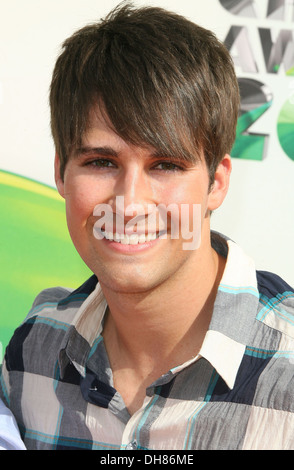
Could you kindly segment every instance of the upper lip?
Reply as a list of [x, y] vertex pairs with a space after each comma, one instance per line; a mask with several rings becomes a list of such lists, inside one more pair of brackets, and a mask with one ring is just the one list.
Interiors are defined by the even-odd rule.
[[100, 228], [101, 231], [104, 232], [110, 232], [114, 234], [123, 235], [129, 235], [127, 236], [134, 235], [134, 234], [139, 236], [142, 235], [143, 235], [147, 236], [153, 234], [158, 234], [164, 232], [166, 232], [166, 230], [151, 230], [145, 231], [139, 230], [141, 231], [130, 230], [130, 229], [122, 231], [120, 230], [105, 230], [104, 228]]

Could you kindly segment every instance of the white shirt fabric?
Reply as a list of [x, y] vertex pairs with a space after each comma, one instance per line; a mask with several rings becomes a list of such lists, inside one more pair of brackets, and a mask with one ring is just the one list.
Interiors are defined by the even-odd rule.
[[24, 443], [21, 439], [19, 431], [14, 417], [10, 410], [9, 410], [0, 399], [0, 450], [26, 450]]

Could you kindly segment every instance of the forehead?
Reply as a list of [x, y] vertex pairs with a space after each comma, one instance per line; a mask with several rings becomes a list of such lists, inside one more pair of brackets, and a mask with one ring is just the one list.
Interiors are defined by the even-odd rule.
[[87, 133], [88, 133], [94, 130], [99, 130], [107, 132], [111, 130], [114, 132], [115, 130], [113, 125], [104, 107], [97, 105], [91, 107], [89, 112], [88, 121]]
[[82, 137], [83, 144], [95, 139], [99, 139], [106, 138], [119, 141], [122, 140], [118, 134], [115, 130], [106, 112], [102, 111], [97, 105], [96, 107], [92, 107], [89, 113], [88, 124], [86, 131]]
[[99, 148], [106, 155], [107, 153], [118, 154], [132, 148], [139, 147], [152, 153], [156, 153], [156, 149], [149, 145], [143, 143], [137, 146], [127, 141], [121, 136], [117, 132], [111, 122], [106, 112], [102, 111], [99, 107], [95, 107], [90, 111], [87, 130], [82, 137], [82, 148], [97, 149]]
[[[194, 148], [194, 152], [188, 152], [182, 147], [180, 152], [173, 148], [172, 141], [172, 137], [167, 139], [171, 144], [169, 145], [157, 145], [157, 141], [150, 143], [143, 140], [140, 136], [136, 136], [132, 139], [129, 139], [116, 130], [107, 113], [103, 105], [102, 106], [96, 105], [90, 109], [87, 128], [85, 133], [83, 134], [81, 143], [82, 147], [88, 146], [92, 147], [104, 145], [109, 145], [119, 151], [129, 148], [135, 148], [147, 151], [153, 156], [157, 156], [176, 159], [184, 162], [196, 163], [204, 160], [203, 152], [197, 153]], [[126, 122], [126, 127], [129, 125]]]

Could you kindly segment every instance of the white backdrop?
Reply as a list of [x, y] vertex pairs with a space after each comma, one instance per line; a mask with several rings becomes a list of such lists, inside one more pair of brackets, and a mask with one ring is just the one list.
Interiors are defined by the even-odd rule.
[[[294, 252], [293, 242], [294, 234], [294, 161], [282, 150], [276, 130], [277, 116], [282, 105], [294, 92], [294, 76], [288, 76], [281, 70], [273, 75], [266, 72], [260, 41], [257, 32], [257, 27], [294, 30], [294, 16], [290, 2], [286, 2], [288, 10], [283, 18], [266, 18], [266, 8], [269, 2], [263, 0], [243, 2], [255, 6], [256, 16], [249, 17], [250, 11], [233, 14], [226, 10], [219, 0], [162, 0], [146, 1], [136, 0], [135, 4], [160, 6], [173, 10], [214, 31], [221, 40], [225, 39], [231, 25], [247, 26], [258, 70], [254, 77], [269, 86], [274, 95], [273, 105], [258, 122], [253, 125], [251, 131], [270, 134], [266, 157], [261, 161], [233, 159], [233, 170], [229, 194], [223, 206], [212, 216], [212, 227], [226, 234], [236, 241], [255, 259], [257, 268], [275, 271], [287, 280], [289, 284], [294, 285], [294, 272], [293, 268]], [[103, 16], [117, 4], [116, 0], [4, 0], [0, 0], [0, 134], [1, 141], [0, 169], [19, 174], [54, 187], [53, 168], [54, 151], [49, 128], [48, 91], [52, 71], [61, 43], [78, 28]], [[253, 77], [251, 73], [240, 69], [236, 62], [237, 73], [245, 77]]]

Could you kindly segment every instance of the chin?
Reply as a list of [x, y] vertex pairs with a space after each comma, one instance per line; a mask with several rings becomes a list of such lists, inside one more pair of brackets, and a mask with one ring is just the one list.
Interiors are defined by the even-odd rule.
[[124, 294], [143, 294], [148, 292], [152, 290], [158, 286], [161, 282], [153, 276], [144, 275], [136, 273], [129, 274], [124, 272], [123, 276], [121, 271], [117, 273], [113, 271], [109, 273], [103, 272], [99, 270], [101, 272], [96, 274], [97, 276], [103, 290], [104, 286], [107, 290], [111, 290], [113, 292]]

